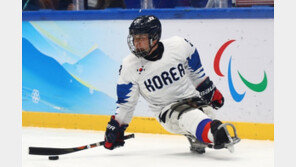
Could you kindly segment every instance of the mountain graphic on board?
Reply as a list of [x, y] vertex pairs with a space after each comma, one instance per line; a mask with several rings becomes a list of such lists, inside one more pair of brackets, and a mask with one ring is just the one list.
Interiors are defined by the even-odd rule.
[[[72, 63], [79, 61], [80, 57], [70, 52], [69, 49], [67, 50], [57, 43], [51, 40], [42, 34], [29, 22], [22, 22], [22, 34], [23, 38], [29, 39], [30, 43], [34, 45], [38, 50], [47, 55], [50, 57], [54, 58], [56, 60], [61, 64], [65, 62]], [[45, 33], [47, 32], [42, 32]]]
[[112, 97], [116, 98], [116, 86], [119, 73], [118, 73], [120, 65], [120, 64], [113, 60], [103, 52], [99, 49], [97, 48], [91, 52], [82, 59], [77, 62], [78, 63], [73, 64], [69, 64], [67, 63], [63, 64], [63, 67], [72, 75], [91, 85], [97, 89], [107, 94]]
[[36, 49], [27, 39], [23, 38], [22, 42], [22, 106], [24, 111], [54, 112], [69, 113], [98, 114], [109, 115], [114, 114], [116, 106], [115, 100], [101, 91], [91, 90], [79, 82], [74, 78], [54, 59], [45, 55]]

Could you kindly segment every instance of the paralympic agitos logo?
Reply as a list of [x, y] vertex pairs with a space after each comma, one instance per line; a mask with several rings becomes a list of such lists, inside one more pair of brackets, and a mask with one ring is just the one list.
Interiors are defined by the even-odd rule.
[[[264, 72], [264, 76], [263, 80], [259, 83], [252, 83], [248, 81], [245, 77], [243, 77], [239, 71], [237, 71], [239, 76], [242, 81], [247, 87], [253, 91], [257, 92], [261, 92], [265, 90], [267, 86], [267, 76], [265, 70]], [[246, 93], [246, 91], [243, 92], [245, 93], [240, 94], [234, 87], [232, 78], [231, 67], [231, 63], [232, 57], [230, 57], [228, 67], [228, 74], [227, 76], [228, 80], [228, 84], [231, 95], [233, 99], [237, 102], [238, 102], [242, 101]], [[236, 40], [229, 40], [221, 46], [216, 55], [214, 61], [214, 69], [215, 73], [219, 76], [223, 77], [225, 76], [221, 73], [220, 66], [220, 60], [222, 55], [224, 51], [231, 43], [235, 41]]]

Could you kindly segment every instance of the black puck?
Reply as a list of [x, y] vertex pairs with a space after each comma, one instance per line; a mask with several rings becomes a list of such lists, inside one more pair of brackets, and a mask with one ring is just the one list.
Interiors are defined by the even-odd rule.
[[59, 156], [49, 156], [49, 160], [58, 160], [59, 158]]

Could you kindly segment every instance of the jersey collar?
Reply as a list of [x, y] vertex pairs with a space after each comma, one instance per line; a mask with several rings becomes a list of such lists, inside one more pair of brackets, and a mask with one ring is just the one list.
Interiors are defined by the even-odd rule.
[[149, 55], [143, 58], [149, 61], [156, 61], [162, 58], [163, 53], [164, 51], [164, 47], [161, 41], [160, 43], [159, 41], [157, 49], [154, 51]]

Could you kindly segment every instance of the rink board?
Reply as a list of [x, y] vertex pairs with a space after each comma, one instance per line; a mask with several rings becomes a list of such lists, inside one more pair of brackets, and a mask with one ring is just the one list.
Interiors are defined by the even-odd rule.
[[[39, 127], [58, 128], [73, 129], [92, 130], [105, 131], [107, 123], [110, 119], [110, 115], [100, 115], [78, 114], [52, 113], [40, 112], [34, 112], [22, 111], [22, 126], [27, 127]], [[237, 130], [238, 136], [243, 139], [269, 140], [274, 140], [274, 124], [262, 123], [233, 122], [229, 122], [236, 126]], [[163, 129], [162, 127], [155, 118], [147, 117], [134, 117], [131, 122], [126, 132], [146, 133], [163, 134], [172, 134]]]
[[[53, 21], [45, 20], [23, 21], [22, 30], [22, 110], [27, 111], [99, 115], [111, 115], [115, 113], [117, 97], [116, 90], [119, 69], [123, 58], [130, 54], [126, 39], [131, 21], [119, 18], [118, 20], [69, 20]], [[226, 99], [224, 105], [217, 113], [217, 119], [234, 122], [274, 123], [274, 55], [273, 18], [244, 18], [202, 19], [198, 16], [202, 10], [195, 10], [190, 12], [192, 17], [168, 18], [163, 15], [159, 15], [162, 23], [162, 40], [175, 36], [184, 37], [197, 47], [204, 70]], [[140, 97], [133, 115], [139, 117], [154, 117], [146, 101]], [[177, 12], [170, 11], [172, 16]], [[221, 17], [225, 11], [220, 11]], [[185, 16], [189, 14], [183, 10]], [[150, 14], [156, 14], [154, 10]], [[246, 13], [240, 16], [248, 16]]]
[[[57, 11], [53, 13], [48, 11], [34, 12], [23, 12], [22, 33], [22, 94], [23, 126], [75, 129], [99, 130], [104, 131], [110, 116], [114, 114], [116, 106], [116, 85], [118, 77], [118, 72], [122, 59], [130, 53], [126, 41], [129, 26], [132, 19], [139, 15], [153, 14], [160, 18], [163, 30], [162, 39], [166, 39], [176, 35], [186, 38], [197, 47], [206, 72], [224, 96], [225, 100], [224, 106], [217, 113], [216, 118], [235, 123], [240, 138], [249, 139], [274, 140], [274, 25], [273, 8], [252, 8], [238, 9], [232, 8], [230, 9], [192, 9], [152, 10], [108, 10], [77, 12], [64, 11]], [[127, 131], [132, 132], [168, 134], [153, 117], [144, 98], [140, 98], [136, 107], [133, 119]]]

